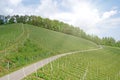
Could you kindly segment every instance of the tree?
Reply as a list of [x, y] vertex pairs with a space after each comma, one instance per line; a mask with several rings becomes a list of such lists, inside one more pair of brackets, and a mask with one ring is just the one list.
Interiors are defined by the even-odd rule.
[[0, 20], [0, 25], [3, 24], [4, 24], [4, 22], [1, 18]]
[[116, 41], [115, 40], [114, 38], [110, 37], [104, 37], [102, 40], [102, 44], [105, 45], [111, 46], [115, 46]]
[[120, 41], [117, 41], [115, 45], [117, 46], [115, 47], [120, 47]]
[[20, 23], [19, 16], [20, 15], [16, 15], [14, 16], [16, 19], [17, 23]]
[[10, 25], [11, 23], [15, 23], [14, 20], [15, 20], [14, 17], [11, 17], [9, 21]]

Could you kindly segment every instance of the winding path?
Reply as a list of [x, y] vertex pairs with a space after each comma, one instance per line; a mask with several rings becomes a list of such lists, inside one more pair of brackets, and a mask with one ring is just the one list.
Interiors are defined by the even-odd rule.
[[63, 56], [64, 56], [76, 53], [83, 52], [93, 51], [97, 50], [102, 49], [102, 46], [100, 46], [100, 47], [95, 49], [91, 49], [79, 51], [72, 52], [61, 54], [54, 56], [53, 56], [49, 58], [47, 58], [32, 64], [26, 67], [24, 67], [21, 69], [7, 75], [0, 78], [0, 80], [20, 80], [27, 76], [28, 75], [34, 72], [38, 69], [51, 62]]

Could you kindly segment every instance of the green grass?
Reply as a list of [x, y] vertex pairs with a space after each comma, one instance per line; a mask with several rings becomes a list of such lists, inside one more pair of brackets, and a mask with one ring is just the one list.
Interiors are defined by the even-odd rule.
[[109, 47], [104, 47], [106, 48], [95, 51], [83, 52], [66, 56], [65, 56], [54, 61], [45, 66], [37, 71], [37, 76], [35, 72], [24, 79], [22, 80], [120, 80], [120, 49], [113, 48]]
[[21, 35], [23, 31], [21, 25], [22, 24], [13, 24], [9, 25], [4, 25], [0, 26], [0, 50], [2, 50], [6, 48], [7, 47], [8, 47], [16, 41], [14, 40], [18, 40], [16, 39]]
[[96, 48], [96, 44], [93, 43], [87, 40], [80, 38], [69, 35], [68, 35], [61, 33], [45, 29], [37, 27], [36, 28], [33, 26], [29, 26], [29, 29], [32, 30], [30, 34], [30, 40], [40, 47], [48, 50], [54, 52], [59, 52], [57, 53], [62, 52], [64, 52], [73, 51], [87, 49], [92, 48]]
[[[23, 25], [23, 29], [22, 26], [22, 24], [12, 24], [8, 25], [5, 25], [0, 27], [1, 28], [0, 30], [4, 29], [3, 33], [2, 31], [0, 35], [0, 36], [1, 40], [0, 40], [3, 45], [6, 45], [3, 43], [7, 42], [8, 44], [10, 40], [11, 41], [13, 42], [9, 45], [11, 46], [5, 46], [5, 48], [1, 48], [4, 47], [0, 45], [1, 49], [6, 49], [6, 51], [2, 53], [0, 53], [0, 76], [2, 76], [16, 70], [21, 68], [22, 67], [30, 64], [37, 61], [54, 55], [61, 54], [61, 53], [75, 51], [89, 49], [98, 47], [97, 45], [92, 42], [89, 41], [81, 38], [79, 38], [72, 36], [57, 32], [42, 28], [26, 24]], [[5, 37], [1, 37], [1, 36], [6, 35]], [[13, 39], [13, 35], [15, 35], [14, 37]], [[9, 62], [9, 66], [8, 68], [8, 64]], [[8, 33], [12, 32], [11, 33], [11, 34]]]

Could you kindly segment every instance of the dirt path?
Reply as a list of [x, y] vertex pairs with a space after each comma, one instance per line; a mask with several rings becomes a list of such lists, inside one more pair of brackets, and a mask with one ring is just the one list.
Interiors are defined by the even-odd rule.
[[93, 51], [98, 50], [103, 48], [101, 47], [100, 47], [96, 49], [91, 49], [79, 51], [72, 52], [61, 54], [54, 56], [53, 56], [49, 58], [47, 58], [37, 62], [26, 67], [24, 67], [21, 69], [7, 75], [0, 78], [0, 80], [20, 80], [27, 76], [28, 75], [34, 72], [38, 69], [51, 62], [52, 61], [53, 61], [63, 56], [64, 56], [76, 53], [83, 52]]

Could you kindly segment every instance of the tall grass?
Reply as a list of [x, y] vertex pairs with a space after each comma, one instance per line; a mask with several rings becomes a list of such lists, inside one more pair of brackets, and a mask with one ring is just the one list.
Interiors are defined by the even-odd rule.
[[17, 38], [17, 37], [21, 35], [23, 31], [21, 25], [22, 24], [12, 24], [10, 25], [4, 25], [0, 26], [0, 50], [2, 50], [6, 48], [7, 47], [8, 47], [14, 43]]

